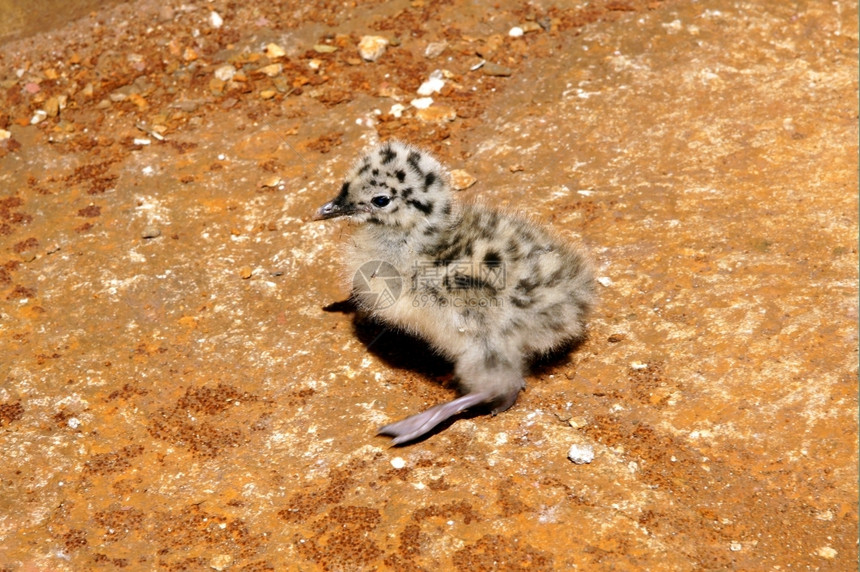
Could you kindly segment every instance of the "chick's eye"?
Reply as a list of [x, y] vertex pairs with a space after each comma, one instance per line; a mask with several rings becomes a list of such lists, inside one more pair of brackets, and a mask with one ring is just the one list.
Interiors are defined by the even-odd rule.
[[371, 199], [371, 203], [375, 206], [381, 208], [387, 206], [390, 202], [390, 198], [385, 196], [376, 196]]

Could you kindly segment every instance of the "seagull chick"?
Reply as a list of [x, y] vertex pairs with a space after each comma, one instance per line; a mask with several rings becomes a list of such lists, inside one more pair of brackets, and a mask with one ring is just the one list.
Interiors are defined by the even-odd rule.
[[476, 204], [455, 203], [446, 169], [428, 153], [398, 141], [388, 141], [365, 153], [348, 173], [338, 195], [318, 210], [315, 220], [345, 216], [359, 226], [347, 246], [345, 261], [348, 276], [354, 276], [352, 296], [358, 307], [380, 321], [418, 336], [454, 362], [463, 396], [379, 429], [379, 434], [392, 436], [395, 445], [423, 436], [445, 420], [469, 408], [486, 403], [496, 415], [515, 404], [529, 360], [584, 337], [585, 319], [595, 299], [593, 271], [586, 256], [531, 222]]

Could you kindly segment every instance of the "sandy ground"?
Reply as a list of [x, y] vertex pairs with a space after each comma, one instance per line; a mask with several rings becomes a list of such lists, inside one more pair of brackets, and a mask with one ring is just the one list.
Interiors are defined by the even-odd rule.
[[[457, 3], [425, 0], [351, 3], [141, 1], [108, 8], [58, 30], [0, 45], [0, 570], [763, 570], [855, 570], [857, 565], [858, 427], [858, 115], [857, 4], [843, 1], [638, 1]], [[349, 225], [308, 222], [314, 210], [337, 192], [341, 174], [365, 146], [390, 136], [420, 144], [477, 180], [458, 196], [522, 211], [588, 247], [599, 271], [601, 300], [585, 343], [568, 355], [536, 366], [516, 407], [496, 417], [466, 415], [421, 442], [393, 449], [375, 428], [455, 395], [451, 368], [414, 341], [323, 309], [349, 294], [338, 261]], [[444, 85], [425, 111], [410, 105], [433, 70], [442, 70]], [[362, 36], [383, 36], [389, 44], [377, 61], [363, 61], [358, 48]], [[573, 464], [566, 456], [572, 444], [595, 454], [591, 463]]]

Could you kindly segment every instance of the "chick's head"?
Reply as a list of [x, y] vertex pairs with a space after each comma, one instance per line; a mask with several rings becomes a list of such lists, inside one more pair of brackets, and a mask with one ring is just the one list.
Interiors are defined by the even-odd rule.
[[347, 174], [338, 195], [319, 209], [314, 217], [319, 220], [347, 216], [355, 223], [367, 223], [397, 228], [409, 232], [417, 228], [432, 225], [449, 215], [451, 210], [451, 194], [447, 173], [440, 163], [427, 153], [397, 141], [389, 141], [376, 147], [362, 156]]

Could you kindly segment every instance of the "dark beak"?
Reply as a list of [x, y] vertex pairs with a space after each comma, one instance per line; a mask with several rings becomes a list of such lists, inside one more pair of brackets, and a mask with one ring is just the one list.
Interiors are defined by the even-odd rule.
[[352, 214], [355, 212], [354, 208], [339, 203], [337, 199], [335, 199], [323, 205], [314, 215], [313, 220], [324, 220]]

